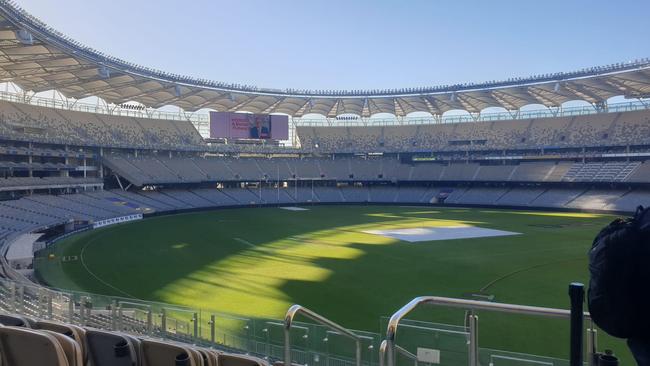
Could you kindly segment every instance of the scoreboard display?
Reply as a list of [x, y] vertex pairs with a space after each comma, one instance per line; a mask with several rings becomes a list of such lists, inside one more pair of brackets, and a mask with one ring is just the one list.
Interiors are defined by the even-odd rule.
[[263, 139], [284, 140], [288, 140], [288, 116], [284, 115], [255, 114], [247, 113], [218, 112], [210, 112], [210, 138], [247, 139]]

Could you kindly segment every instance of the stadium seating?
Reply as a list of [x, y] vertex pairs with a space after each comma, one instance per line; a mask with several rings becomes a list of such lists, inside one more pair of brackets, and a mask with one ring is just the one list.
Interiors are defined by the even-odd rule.
[[649, 142], [648, 134], [650, 114], [647, 110], [622, 113], [607, 113], [570, 117], [527, 119], [506, 121], [449, 123], [442, 124], [385, 126], [324, 127], [298, 126], [297, 131], [302, 147], [311, 151], [334, 152], [364, 152], [448, 151], [521, 149], [566, 147], [643, 145]]
[[[477, 187], [473, 187], [468, 189], [461, 195], [457, 197], [454, 203], [461, 204], [493, 205], [497, 204], [497, 201], [506, 193], [507, 189], [505, 188]], [[448, 200], [450, 203], [454, 200], [450, 201], [448, 197]]]
[[582, 188], [560, 188], [556, 189], [549, 189], [532, 201], [531, 205], [541, 207], [564, 207], [568, 203], [586, 191], [586, 189]]
[[176, 366], [180, 365], [195, 366], [268, 366], [268, 361], [256, 357], [188, 344], [112, 331], [81, 327], [75, 325], [45, 320], [32, 319], [17, 315], [0, 314], [0, 351], [2, 365], [23, 366], [43, 365], [52, 366], [85, 366], [89, 362], [94, 366]]
[[21, 190], [40, 189], [56, 187], [80, 187], [94, 185], [103, 186], [103, 180], [96, 178], [87, 178], [61, 177], [46, 177], [42, 178], [36, 177], [11, 177], [7, 178], [0, 178], [0, 190]]
[[[417, 181], [436, 181], [441, 179], [441, 176], [446, 166], [442, 164], [415, 164], [412, 168], [412, 172], [408, 176], [408, 180]], [[409, 168], [408, 166], [404, 167], [405, 170]]]
[[498, 201], [499, 205], [508, 206], [528, 206], [538, 197], [546, 190], [542, 188], [533, 188], [519, 187], [517, 188], [513, 188], [500, 197]]
[[228, 159], [205, 157], [172, 157], [112, 155], [104, 158], [105, 165], [137, 186], [148, 184], [217, 182], [240, 181], [258, 182], [263, 181], [290, 181], [295, 179], [308, 180], [363, 181], [369, 182], [378, 181], [445, 181], [460, 182], [464, 181], [491, 182], [637, 182], [648, 181], [645, 171], [646, 164], [619, 161], [578, 163], [566, 162], [524, 162], [517, 164], [442, 163], [434, 162], [407, 164], [390, 158], [380, 159], [360, 159], [346, 158], [333, 160], [317, 159], [268, 159], [250, 158]]
[[618, 190], [600, 190], [594, 189], [586, 192], [572, 199], [572, 200], [565, 204], [565, 207], [583, 209], [591, 209], [600, 210], [604, 209], [609, 205], [613, 204], [626, 192]]
[[633, 212], [639, 205], [643, 205], [645, 207], [650, 207], [650, 197], [646, 196], [644, 191], [631, 190], [633, 191], [628, 191], [621, 194], [619, 198], [612, 202], [607, 203], [604, 208], [608, 210], [620, 211]]
[[94, 366], [130, 366], [140, 364], [141, 357], [140, 342], [138, 339], [129, 335], [95, 329], [86, 329], [86, 340], [88, 347], [88, 357]]
[[[421, 245], [392, 245], [397, 239], [356, 240], [371, 226], [380, 225], [396, 239], [401, 232], [428, 240], [426, 232], [479, 232], [497, 226], [484, 219], [461, 220], [462, 213], [475, 208], [479, 215], [505, 206], [509, 212], [553, 211], [535, 216], [531, 230], [576, 238], [559, 229], [567, 225], [586, 227], [610, 220], [606, 216], [588, 223], [591, 215], [577, 215], [575, 211], [631, 213], [640, 205], [650, 206], [650, 58], [601, 67], [492, 82], [388, 90], [320, 91], [262, 88], [194, 79], [136, 65], [82, 45], [28, 14], [15, 1], [1, 0], [0, 7], [3, 24], [0, 67], [6, 88], [0, 95], [0, 366], [283, 366], [282, 357], [294, 359], [285, 366], [350, 366], [356, 353], [358, 366], [422, 364], [442, 355], [442, 364], [499, 365], [568, 365], [564, 360], [541, 357], [520, 358], [514, 351], [479, 348], [477, 314], [493, 310], [553, 316], [564, 333], [559, 319], [569, 315], [563, 310], [501, 305], [503, 289], [491, 286], [504, 278], [525, 292], [551, 292], [535, 278], [512, 276], [530, 269], [559, 276], [550, 264], [566, 266], [547, 255], [553, 250], [573, 261], [575, 248], [540, 241], [539, 261], [519, 260], [511, 248], [490, 253], [514, 264], [514, 269], [487, 262], [475, 245], [434, 244], [432, 255]], [[266, 227], [250, 231], [251, 242], [232, 235], [203, 236], [214, 240], [213, 250], [198, 254], [202, 262], [190, 266], [188, 259], [197, 255], [192, 239], [157, 243], [155, 251], [174, 253], [158, 284], [132, 291], [143, 298], [174, 299], [176, 305], [113, 297], [109, 293], [129, 294], [109, 283], [129, 271], [114, 271], [109, 277], [91, 272], [87, 244], [78, 252], [71, 247], [52, 247], [58, 240], [109, 225], [156, 216], [231, 208], [237, 222], [248, 229], [247, 208], [260, 207], [293, 217], [286, 235], [270, 226], [279, 224], [275, 217], [255, 223]], [[209, 286], [221, 291], [199, 303], [251, 308], [261, 315], [279, 310], [271, 304], [311, 295], [309, 305], [355, 300], [355, 288], [370, 283], [342, 269], [345, 264], [370, 272], [391, 268], [421, 276], [436, 259], [444, 261], [432, 280], [452, 286], [444, 291], [464, 296], [461, 302], [419, 298], [424, 303], [456, 307], [457, 316], [443, 310], [439, 318], [456, 318], [457, 326], [430, 325], [421, 313], [399, 325], [400, 337], [395, 323], [417, 300], [380, 324], [388, 327], [387, 352], [378, 354], [382, 335], [369, 331], [350, 333], [328, 321], [302, 310], [309, 322], [292, 324], [291, 312], [282, 320], [250, 318], [181, 306]], [[249, 113], [289, 113], [289, 141], [200, 135], [221, 125], [213, 124], [203, 108]], [[302, 219], [314, 214], [292, 206], [321, 205], [389, 205], [422, 206], [397, 217], [382, 206], [361, 215], [365, 224], [354, 225], [345, 214], [335, 218], [342, 222], [314, 231]], [[52, 278], [85, 269], [91, 276], [67, 283], [79, 293], [41, 286]], [[394, 284], [374, 276], [381, 314], [400, 294], [389, 291]], [[509, 333], [502, 343], [530, 350], [544, 348], [548, 334], [514, 340]], [[494, 281], [451, 289], [469, 269], [477, 269]], [[222, 294], [237, 293], [269, 299], [241, 304], [223, 301]], [[434, 228], [413, 226], [433, 211], [448, 223]], [[488, 319], [485, 346], [497, 348], [494, 313]], [[118, 251], [123, 259], [140, 273], [146, 267], [129, 251]], [[400, 261], [395, 251], [412, 250], [423, 262]], [[81, 292], [92, 282], [103, 283], [104, 296]], [[243, 119], [226, 121], [243, 134], [251, 127]], [[595, 348], [597, 331], [589, 324], [589, 342], [573, 342]], [[167, 265], [144, 245], [129, 247]], [[351, 286], [333, 295], [331, 285], [342, 281]], [[455, 221], [487, 226], [455, 230]], [[339, 320], [363, 324], [349, 311]], [[46, 261], [55, 269], [50, 272], [33, 269]], [[377, 304], [355, 304], [349, 307], [369, 311]], [[261, 291], [259, 286], [273, 282], [274, 291]], [[540, 103], [546, 109], [532, 112], [530, 103]], [[232, 250], [224, 246], [229, 239], [240, 243]], [[345, 243], [328, 239], [350, 234]], [[564, 356], [561, 350], [549, 349], [553, 357]], [[94, 106], [83, 101], [87, 97], [98, 100]], [[113, 250], [114, 237], [103, 250]], [[171, 228], [186, 234], [187, 226]], [[249, 272], [259, 265], [262, 275]], [[449, 255], [438, 250], [453, 246]], [[578, 98], [585, 107], [572, 107]], [[172, 105], [179, 113], [164, 112]], [[287, 251], [299, 245], [300, 252]]]
[[66, 110], [61, 110], [36, 106], [32, 105], [0, 101], [0, 136], [11, 138], [49, 143], [56, 143], [64, 145], [121, 147], [190, 149], [198, 147], [206, 147], [201, 136], [188, 120], [157, 120], [146, 118], [135, 118], [126, 116], [102, 115]]
[[530, 162], [523, 162], [515, 167], [512, 175], [510, 178], [511, 181], [516, 182], [542, 182], [546, 180], [550, 172], [555, 169], [555, 163], [536, 162], [532, 163]]
[[91, 222], [135, 214], [142, 214], [217, 207], [256, 205], [262, 204], [285, 205], [321, 202], [328, 203], [435, 203], [442, 192], [447, 192], [445, 203], [449, 204], [517, 206], [603, 210], [633, 211], [638, 204], [649, 204], [650, 193], [642, 188], [634, 189], [617, 189], [542, 187], [487, 187], [481, 186], [444, 188], [444, 186], [422, 187], [397, 186], [391, 184], [385, 185], [351, 186], [334, 187], [317, 185], [313, 187], [288, 187], [232, 188], [214, 189], [202, 188], [131, 191], [114, 190], [61, 195], [30, 195], [19, 199], [0, 202], [0, 235], [33, 231], [39, 228], [50, 227], [74, 221]]
[[394, 187], [388, 186], [370, 186], [368, 190], [368, 196], [369, 202], [378, 203], [395, 203], [397, 198], [398, 191]]
[[78, 349], [75, 349], [73, 341], [69, 339], [57, 337], [51, 333], [38, 331], [26, 328], [8, 326], [0, 328], [0, 349], [2, 353], [2, 360], [3, 364], [19, 366], [42, 365], [65, 366], [82, 366], [81, 360], [76, 357]]
[[516, 165], [481, 165], [475, 175], [473, 180], [482, 181], [508, 181], [510, 180]]
[[644, 162], [637, 165], [636, 169], [628, 176], [627, 180], [631, 182], [650, 182], [650, 162]]
[[[148, 215], [227, 207], [282, 206], [317, 204], [380, 204], [512, 207], [561, 210], [632, 211], [640, 204], [650, 205], [650, 163], [644, 161], [650, 157], [650, 111], [607, 113], [568, 117], [455, 123], [372, 126], [297, 127], [301, 148], [275, 148], [264, 144], [207, 146], [189, 121], [163, 120], [52, 109], [22, 103], [0, 102], [0, 249], [6, 252], [24, 234], [45, 230], [59, 234]], [[115, 310], [109, 305], [96, 312], [93, 319], [72, 319], [71, 323], [59, 323], [65, 318], [38, 320], [23, 316], [0, 314], [0, 364], [123, 365], [175, 365], [266, 366], [267, 360], [203, 348], [182, 332], [172, 333], [164, 340], [153, 337], [142, 320], [131, 318], [117, 329], [107, 314]], [[31, 279], [30, 268], [2, 263], [0, 274], [23, 281]], [[43, 313], [43, 306], [36, 300], [25, 303], [24, 313], [37, 318]], [[38, 299], [39, 294], [22, 293], [23, 298]], [[7, 309], [7, 300], [0, 299], [0, 309]], [[39, 352], [26, 353], [31, 347]]]

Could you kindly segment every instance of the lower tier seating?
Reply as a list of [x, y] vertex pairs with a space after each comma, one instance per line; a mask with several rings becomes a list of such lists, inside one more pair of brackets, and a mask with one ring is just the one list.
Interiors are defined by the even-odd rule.
[[259, 358], [241, 354], [224, 352], [220, 350], [147, 337], [137, 337], [129, 334], [82, 327], [69, 324], [33, 319], [20, 315], [0, 314], [0, 352], [2, 365], [23, 366], [41, 365], [46, 366], [84, 366], [90, 364], [94, 366], [262, 366], [268, 366], [268, 361]]

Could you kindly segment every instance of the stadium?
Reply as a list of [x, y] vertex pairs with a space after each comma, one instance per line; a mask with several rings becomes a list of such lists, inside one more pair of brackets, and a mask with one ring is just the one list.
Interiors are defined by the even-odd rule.
[[[569, 365], [568, 283], [588, 283], [587, 252], [598, 231], [617, 215], [633, 213], [638, 205], [650, 205], [650, 59], [644, 59], [579, 70], [489, 82], [400, 89], [342, 91], [262, 88], [193, 78], [130, 63], [81, 44], [45, 24], [12, 1], [0, 0], [0, 80], [6, 87], [0, 94], [0, 249], [0, 353], [8, 365], [153, 365], [260, 366], [285, 364], [326, 366], [465, 365]], [[585, 358], [591, 366], [594, 352], [614, 348], [624, 365], [634, 362], [623, 342], [598, 331], [585, 315]], [[91, 96], [101, 102], [83, 102]], [[163, 109], [172, 104], [178, 112]]]

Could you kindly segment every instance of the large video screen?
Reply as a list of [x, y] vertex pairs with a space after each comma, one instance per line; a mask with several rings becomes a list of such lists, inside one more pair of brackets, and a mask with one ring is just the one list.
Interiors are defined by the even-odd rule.
[[239, 113], [225, 112], [210, 112], [210, 138], [248, 139], [263, 139], [288, 140], [288, 116], [278, 115]]

